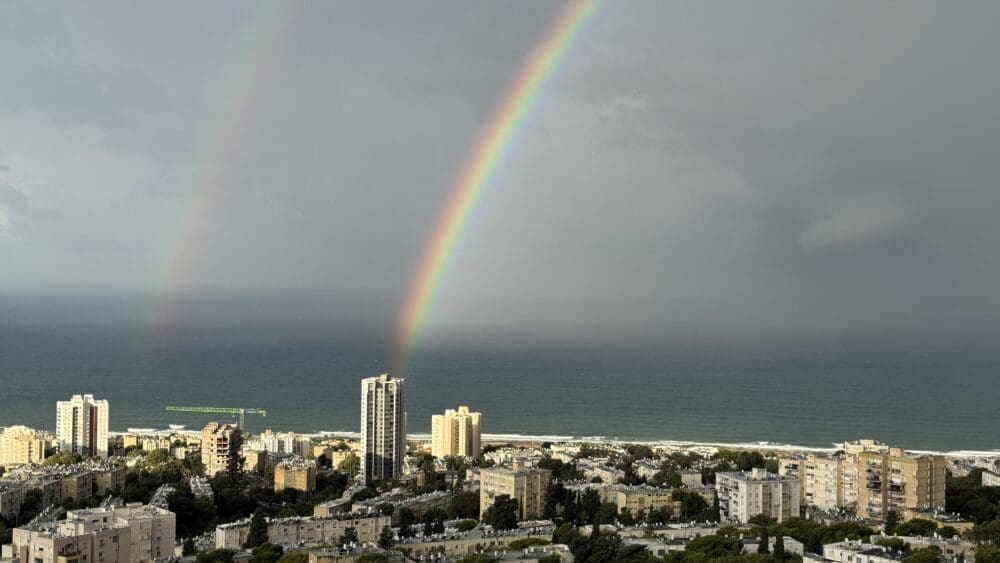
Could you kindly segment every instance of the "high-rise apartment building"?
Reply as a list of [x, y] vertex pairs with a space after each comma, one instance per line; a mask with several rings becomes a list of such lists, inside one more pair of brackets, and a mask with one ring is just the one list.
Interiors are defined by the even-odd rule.
[[361, 476], [364, 484], [375, 480], [392, 479], [401, 476], [406, 450], [406, 423], [404, 379], [394, 378], [388, 374], [362, 379], [361, 386]]
[[480, 513], [481, 517], [492, 506], [498, 496], [505, 495], [519, 502], [519, 519], [523, 520], [540, 517], [544, 508], [545, 494], [546, 489], [551, 479], [551, 470], [525, 467], [516, 462], [512, 468], [485, 468], [480, 471]]
[[792, 517], [798, 517], [800, 512], [800, 486], [798, 478], [774, 474], [761, 469], [754, 469], [749, 472], [741, 471], [720, 473], [716, 474], [716, 492], [719, 501], [720, 517], [723, 522], [745, 524], [753, 517], [759, 514], [764, 514], [782, 522]]
[[109, 403], [105, 400], [96, 400], [92, 394], [74, 395], [69, 401], [57, 401], [56, 434], [60, 452], [76, 453], [85, 456], [107, 459], [109, 443], [108, 439]]
[[437, 457], [458, 456], [474, 458], [479, 455], [481, 447], [481, 412], [471, 412], [467, 406], [459, 406], [457, 410], [447, 409], [443, 415], [432, 415], [432, 454]]
[[42, 435], [25, 426], [12, 426], [4, 429], [0, 433], [0, 466], [6, 467], [34, 463], [41, 463], [45, 457], [45, 446], [46, 442]]
[[946, 458], [939, 456], [908, 457], [899, 448], [892, 448], [887, 452], [865, 452], [857, 454], [857, 512], [860, 517], [884, 520], [891, 510], [902, 518], [907, 508], [943, 508], [945, 504], [945, 478], [947, 463]]
[[201, 450], [201, 458], [205, 471], [206, 476], [213, 477], [220, 473], [233, 476], [239, 473], [242, 469], [242, 433], [236, 424], [222, 424], [218, 422], [209, 422], [202, 431]]
[[843, 457], [822, 457], [811, 454], [803, 458], [780, 459], [779, 464], [779, 474], [784, 476], [798, 478], [800, 485], [800, 499], [803, 505], [823, 510], [836, 510], [845, 507], [845, 472], [850, 466], [848, 460]]

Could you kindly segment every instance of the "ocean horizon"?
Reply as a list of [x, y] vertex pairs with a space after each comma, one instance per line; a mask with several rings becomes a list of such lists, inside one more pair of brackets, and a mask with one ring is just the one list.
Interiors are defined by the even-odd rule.
[[[1000, 355], [986, 343], [918, 342], [827, 341], [793, 345], [741, 346], [644, 345], [630, 348], [568, 345], [534, 346], [472, 344], [431, 346], [419, 350], [406, 370], [409, 430], [415, 433], [429, 432], [431, 414], [464, 404], [483, 413], [485, 434], [738, 444], [771, 443], [823, 448], [866, 436], [916, 451], [1000, 450], [1000, 383], [995, 379]], [[127, 326], [19, 326], [0, 327], [0, 426], [22, 424], [52, 430], [55, 420], [55, 401], [86, 392], [111, 401], [111, 429], [160, 428], [175, 424], [197, 429], [214, 416], [164, 411], [167, 405], [256, 407], [268, 410], [267, 417], [247, 415], [247, 429], [253, 433], [266, 428], [296, 432], [357, 431], [359, 412], [359, 379], [387, 371], [386, 347], [376, 342], [303, 329], [228, 326], [182, 332], [152, 346], [146, 336]]]

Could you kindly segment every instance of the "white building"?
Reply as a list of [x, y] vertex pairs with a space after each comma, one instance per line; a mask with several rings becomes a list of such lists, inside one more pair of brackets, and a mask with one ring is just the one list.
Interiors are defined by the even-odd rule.
[[69, 401], [57, 401], [56, 425], [57, 435], [60, 452], [69, 452], [92, 457], [108, 458], [108, 445], [109, 403], [105, 400], [96, 400], [92, 394], [74, 395]]
[[376, 480], [393, 479], [401, 476], [406, 450], [406, 423], [404, 379], [394, 378], [388, 374], [362, 379], [361, 390], [361, 476], [364, 484]]
[[754, 469], [750, 472], [743, 471], [720, 473], [716, 474], [716, 494], [718, 495], [721, 518], [723, 522], [745, 524], [755, 515], [764, 514], [774, 518], [780, 523], [790, 518], [799, 516], [800, 494], [800, 485], [797, 478], [774, 474], [761, 469]]
[[865, 543], [860, 540], [846, 540], [838, 543], [824, 545], [822, 555], [825, 560], [843, 563], [896, 563], [903, 560], [906, 555], [901, 551], [888, 549], [878, 545]]
[[981, 477], [981, 482], [982, 486], [987, 487], [1000, 487], [1000, 473], [988, 470], [983, 470]]

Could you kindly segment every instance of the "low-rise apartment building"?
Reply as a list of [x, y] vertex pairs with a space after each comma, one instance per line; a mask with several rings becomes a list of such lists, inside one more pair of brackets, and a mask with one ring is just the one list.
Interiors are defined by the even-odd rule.
[[59, 522], [50, 522], [34, 526], [15, 528], [12, 532], [12, 544], [3, 547], [3, 556], [24, 562], [39, 563], [130, 563], [131, 537], [129, 526], [116, 521], [103, 523], [67, 520]]
[[130, 535], [129, 550], [129, 562], [149, 562], [173, 557], [175, 544], [176, 516], [170, 511], [150, 505], [144, 505], [140, 503], [131, 503], [127, 505], [101, 507], [92, 509], [68, 511], [66, 521], [87, 522], [95, 526], [110, 524], [127, 527]]
[[542, 513], [544, 507], [545, 491], [551, 479], [551, 471], [544, 469], [526, 467], [516, 462], [513, 468], [485, 468], [480, 470], [480, 515], [485, 514], [488, 509], [493, 506], [496, 497], [506, 495], [519, 502], [519, 520], [528, 520], [536, 517]]
[[754, 469], [748, 472], [744, 471], [719, 473], [716, 476], [716, 493], [719, 499], [720, 515], [723, 522], [745, 524], [755, 515], [764, 514], [782, 522], [792, 517], [798, 517], [800, 512], [800, 485], [797, 478], [779, 475], [760, 469]]
[[842, 563], [898, 563], [906, 557], [906, 553], [898, 550], [894, 550], [873, 544], [865, 543], [860, 540], [845, 540], [845, 541], [824, 545], [822, 555], [824, 560]]
[[289, 488], [304, 492], [310, 492], [316, 489], [317, 468], [314, 461], [300, 458], [289, 458], [278, 463], [274, 469], [274, 491], [279, 492]]
[[[366, 514], [345, 513], [324, 517], [300, 517], [267, 519], [268, 542], [278, 545], [289, 546], [311, 546], [327, 544], [336, 545], [347, 528], [355, 528], [360, 543], [376, 542], [383, 527], [391, 525], [390, 516], [375, 512]], [[249, 531], [250, 518], [235, 522], [219, 525], [216, 529], [216, 548], [241, 549], [245, 542]]]

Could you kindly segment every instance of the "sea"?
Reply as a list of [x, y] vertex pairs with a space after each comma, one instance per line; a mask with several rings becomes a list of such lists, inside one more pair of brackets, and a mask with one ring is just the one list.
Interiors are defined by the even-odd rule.
[[[734, 345], [650, 344], [635, 347], [567, 344], [442, 344], [419, 349], [405, 371], [409, 431], [429, 432], [431, 414], [465, 404], [482, 413], [484, 433], [616, 440], [791, 444], [822, 448], [846, 440], [869, 437], [919, 451], [1000, 451], [1000, 352], [991, 342], [937, 341], [883, 342], [823, 339], [803, 344]], [[111, 429], [164, 428], [173, 423], [197, 430], [215, 416], [165, 411], [166, 405], [254, 407], [267, 410], [266, 417], [247, 415], [247, 429], [253, 432], [267, 428], [305, 432], [358, 432], [360, 378], [388, 371], [386, 347], [310, 328], [221, 326], [203, 327], [155, 339], [131, 326], [17, 326], [0, 326], [0, 426], [19, 424], [54, 429], [56, 401], [87, 392], [110, 401]]]

